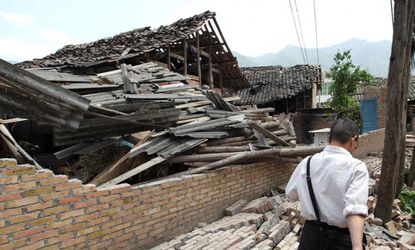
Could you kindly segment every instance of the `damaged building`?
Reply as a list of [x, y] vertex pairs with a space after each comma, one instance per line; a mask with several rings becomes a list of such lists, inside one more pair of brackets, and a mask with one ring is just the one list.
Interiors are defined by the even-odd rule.
[[[299, 144], [300, 137], [288, 115], [281, 114], [315, 107], [316, 90], [321, 83], [321, 69], [315, 66], [301, 65], [288, 68], [276, 66], [240, 68], [223, 35], [213, 12], [207, 12], [155, 29], [145, 27], [93, 42], [79, 45], [69, 45], [46, 57], [13, 65], [0, 60], [0, 249], [151, 249], [296, 249], [302, 224], [299, 203], [286, 201], [284, 186], [298, 162], [305, 156], [321, 151], [324, 147]], [[380, 173], [380, 169], [372, 169], [369, 190], [373, 195]], [[409, 225], [410, 219], [401, 214], [395, 218]], [[371, 197], [367, 207], [373, 211], [375, 198]], [[363, 137], [359, 143], [368, 151], [365, 141]]]
[[236, 102], [239, 105], [256, 105], [259, 107], [271, 107], [275, 108], [277, 112], [295, 112], [300, 109], [316, 108], [317, 104], [317, 91], [320, 87], [322, 82], [321, 68], [319, 66], [307, 65], [297, 65], [292, 67], [272, 66], [248, 67], [242, 69], [243, 74], [245, 75], [249, 83], [249, 88], [245, 88], [238, 91], [236, 94], [242, 98]]
[[[248, 69], [240, 69], [226, 42], [213, 12], [209, 11], [153, 30], [147, 27], [82, 45], [69, 45], [46, 57], [12, 65], [0, 59], [0, 169], [2, 216], [7, 217], [7, 226], [1, 227], [0, 248], [12, 249], [23, 247], [37, 248], [48, 247], [53, 248], [146, 249], [190, 231], [200, 222], [211, 222], [223, 217], [223, 210], [240, 199], [250, 200], [266, 194], [287, 181], [295, 165], [305, 156], [320, 151], [323, 147], [298, 145], [293, 125], [285, 115], [273, 115], [280, 111], [278, 101], [285, 103], [282, 111], [313, 107], [320, 69], [309, 66], [299, 66], [288, 69], [272, 67], [270, 77], [260, 76], [254, 85]], [[266, 88], [273, 89], [270, 100], [253, 94], [266, 92]], [[274, 103], [267, 107], [259, 107], [267, 103]]]

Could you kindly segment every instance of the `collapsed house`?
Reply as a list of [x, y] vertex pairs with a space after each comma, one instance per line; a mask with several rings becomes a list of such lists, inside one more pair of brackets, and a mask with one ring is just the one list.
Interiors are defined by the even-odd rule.
[[249, 85], [225, 41], [212, 12], [206, 12], [157, 29], [143, 28], [87, 44], [66, 46], [52, 55], [14, 66], [0, 59], [0, 183], [4, 184], [0, 190], [1, 202], [5, 204], [1, 214], [8, 217], [7, 225], [1, 233], [0, 248], [13, 249], [25, 246], [32, 248], [49, 247], [82, 249], [91, 247], [106, 248], [146, 249], [190, 230], [200, 221], [212, 221], [223, 216], [222, 209], [241, 198], [252, 199], [287, 181], [294, 166], [303, 156], [320, 151], [322, 147], [298, 146], [293, 126], [286, 116], [273, 116], [275, 108], [241, 108], [234, 104], [240, 97], [233, 94]]
[[201, 85], [207, 85], [211, 87], [238, 89], [248, 87], [248, 83], [238, 67], [236, 58], [232, 54], [216, 20], [214, 12], [207, 11], [189, 18], [181, 19], [169, 25], [160, 27], [154, 30], [149, 27], [137, 29], [89, 43], [77, 45], [67, 45], [55, 53], [42, 58], [17, 64], [23, 68], [56, 68], [60, 71], [71, 72], [77, 74], [95, 74], [118, 69], [122, 63], [130, 65], [135, 65], [153, 61], [164, 63], [168, 69], [189, 76], [193, 80]]
[[[270, 192], [287, 181], [300, 158], [319, 151], [323, 148], [297, 145], [297, 137], [292, 124], [285, 115], [274, 115], [276, 108], [241, 107], [250, 93], [241, 89], [248, 87], [249, 74], [242, 73], [223, 36], [212, 12], [206, 12], [157, 29], [143, 28], [87, 44], [66, 46], [54, 54], [15, 66], [0, 60], [0, 211], [0, 249], [30, 248], [73, 249], [147, 249], [177, 236], [181, 239], [168, 242], [168, 246], [196, 241], [203, 232], [210, 241], [210, 231], [196, 230], [183, 238], [179, 234], [190, 232], [200, 222], [211, 222], [222, 218], [225, 209], [240, 199], [251, 200]], [[312, 107], [319, 72], [304, 76], [298, 73], [288, 73], [300, 82], [288, 80], [289, 86], [259, 84], [257, 90], [268, 88], [270, 96], [284, 104], [297, 100], [295, 108]], [[238, 236], [238, 247], [256, 242], [256, 237], [245, 229], [256, 230], [260, 223], [270, 226], [279, 219], [274, 215], [272, 221], [262, 223], [266, 216], [252, 213], [249, 217], [244, 214], [212, 224], [219, 233], [243, 226], [241, 232], [248, 238], [249, 242]], [[261, 245], [295, 241], [292, 233], [285, 237], [273, 226], [272, 238]], [[288, 211], [291, 224], [299, 223], [297, 205], [295, 213]], [[270, 208], [267, 201], [266, 208], [254, 202], [262, 212]], [[288, 233], [289, 223], [284, 222], [284, 232]], [[287, 104], [282, 111], [293, 110]], [[268, 101], [277, 107], [277, 102]]]
[[[295, 146], [296, 139], [292, 124], [284, 117], [279, 120], [269, 114], [275, 112], [275, 108], [251, 109], [242, 109], [230, 103], [245, 99], [230, 94], [249, 86], [246, 79], [248, 68], [242, 73], [223, 36], [213, 13], [207, 12], [152, 30], [148, 27], [131, 31], [90, 43], [78, 45], [69, 45], [46, 57], [17, 64], [20, 69], [1, 61], [1, 113], [13, 137], [13, 143], [3, 135], [3, 140], [9, 142], [2, 148], [3, 156], [16, 158], [22, 163], [27, 162], [51, 169], [56, 173], [78, 178], [85, 183], [107, 186], [123, 182], [138, 183], [185, 171], [197, 173], [234, 163], [248, 163], [275, 158], [285, 161], [297, 162], [295, 157], [308, 152], [309, 148], [280, 149]], [[303, 76], [310, 80], [301, 84], [306, 88], [314, 86], [316, 81], [310, 72]], [[291, 97], [296, 90], [284, 97]], [[278, 91], [279, 86], [272, 86]]]
[[250, 67], [242, 68], [242, 72], [246, 77], [249, 83], [249, 88], [238, 90], [237, 95], [242, 98], [235, 103], [239, 105], [256, 105], [259, 107], [275, 107], [277, 112], [294, 112], [300, 109], [316, 108], [317, 101], [316, 97], [317, 91], [321, 84], [322, 80], [320, 67], [311, 65], [297, 65], [292, 67], [272, 66]]

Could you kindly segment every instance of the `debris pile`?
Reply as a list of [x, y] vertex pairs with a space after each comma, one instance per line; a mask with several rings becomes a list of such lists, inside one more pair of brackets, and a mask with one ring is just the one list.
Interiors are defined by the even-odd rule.
[[[204, 249], [269, 249], [286, 250], [298, 248], [302, 227], [305, 221], [301, 216], [300, 202], [289, 202], [283, 193], [284, 185], [278, 188], [279, 193], [273, 190], [268, 195], [249, 202], [245, 200], [239, 200], [227, 208], [224, 212], [224, 218], [210, 224], [201, 223], [191, 232], [179, 236], [154, 248], [155, 250]], [[375, 218], [373, 213], [376, 205], [375, 179], [371, 178], [369, 185], [368, 211], [369, 215], [365, 220], [365, 236], [370, 249], [415, 249], [415, 229], [412, 214], [404, 213], [401, 208], [401, 204], [398, 199], [394, 201], [393, 220], [385, 223], [380, 218]], [[364, 159], [370, 170], [381, 163], [381, 159], [377, 156]]]
[[402, 205], [400, 199], [395, 199], [393, 203], [392, 220], [387, 222], [382, 221], [382, 219], [375, 217], [374, 212], [376, 207], [377, 197], [376, 193], [381, 173], [382, 158], [373, 156], [365, 159], [364, 160], [368, 168], [370, 178], [369, 183], [368, 212], [369, 214], [366, 220], [365, 232], [369, 239], [370, 247], [382, 249], [382, 248], [389, 249], [399, 248], [404, 249], [415, 249], [415, 226], [413, 225], [414, 219], [412, 214], [406, 213], [402, 210]]
[[[52, 169], [59, 174], [64, 174], [80, 179], [85, 183], [107, 186], [126, 181], [136, 183], [184, 171], [184, 173], [197, 173], [236, 163], [249, 163], [273, 159], [298, 163], [297, 157], [319, 151], [322, 148], [308, 147], [296, 147], [296, 139], [293, 126], [287, 117], [271, 117], [272, 108], [242, 110], [230, 103], [240, 98], [234, 96], [223, 98], [214, 91], [201, 89], [197, 86], [186, 83], [191, 78], [170, 71], [156, 63], [146, 63], [133, 66], [122, 64], [120, 69], [93, 75], [77, 75], [44, 69], [23, 70], [3, 62], [1, 87], [8, 90], [0, 93], [11, 100], [11, 104], [4, 103], [2, 112], [12, 117], [28, 118], [37, 122], [32, 141], [52, 140], [42, 143], [49, 147], [37, 147], [20, 138], [28, 152], [31, 145], [38, 150], [33, 153], [33, 159], [26, 157], [28, 162]], [[26, 151], [20, 153], [15, 144], [8, 143], [6, 146], [10, 154], [5, 156], [20, 159], [20, 154], [30, 156]], [[18, 108], [22, 105], [36, 106], [44, 105], [45, 109], [27, 111]], [[34, 90], [30, 92], [20, 91], [27, 86]], [[5, 120], [13, 125], [16, 120]]]
[[153, 250], [182, 249], [259, 249], [263, 250], [268, 249], [298, 249], [298, 234], [301, 227], [300, 225], [298, 203], [290, 203], [285, 200], [285, 195], [277, 195], [270, 197], [263, 197], [249, 202], [242, 200], [238, 201], [227, 209], [226, 208], [225, 214], [231, 215], [210, 224], [200, 223], [196, 229], [189, 233], [178, 236], [172, 240], [153, 248]]

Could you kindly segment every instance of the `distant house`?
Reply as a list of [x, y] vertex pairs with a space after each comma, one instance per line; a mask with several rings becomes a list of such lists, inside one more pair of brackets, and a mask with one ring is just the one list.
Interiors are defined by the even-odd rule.
[[274, 66], [249, 67], [241, 68], [251, 87], [237, 91], [236, 95], [241, 96], [240, 100], [235, 103], [238, 105], [256, 105], [259, 107], [275, 107], [277, 112], [293, 112], [300, 109], [315, 108], [317, 105], [317, 88], [319, 88], [322, 80], [320, 67], [311, 65], [297, 65], [292, 67]]
[[317, 102], [319, 107], [322, 107], [330, 100], [331, 96], [330, 91], [330, 87], [332, 83], [332, 79], [330, 78], [324, 78], [323, 82], [321, 84], [321, 88], [318, 90], [317, 95]]
[[[356, 97], [358, 100], [362, 101], [362, 106], [365, 106], [365, 102], [373, 102], [376, 108], [372, 111], [376, 113], [368, 114], [368, 112], [362, 112], [362, 120], [374, 123], [375, 124], [369, 127], [378, 128], [384, 128], [386, 120], [387, 90], [387, 78], [376, 78], [376, 81], [374, 85], [360, 86], [358, 89]], [[409, 83], [407, 97], [407, 121], [410, 130], [415, 132], [415, 76], [412, 76]], [[374, 116], [376, 119], [370, 119], [370, 116]]]

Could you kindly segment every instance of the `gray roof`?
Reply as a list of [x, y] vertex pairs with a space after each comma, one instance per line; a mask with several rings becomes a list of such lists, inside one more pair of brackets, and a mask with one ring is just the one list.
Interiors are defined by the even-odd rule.
[[249, 67], [241, 68], [243, 73], [246, 77], [251, 87], [240, 90], [236, 94], [242, 98], [236, 103], [241, 105], [250, 104], [264, 104], [283, 99], [292, 97], [311, 88], [313, 83], [319, 83], [321, 76], [321, 71], [318, 66], [310, 65], [297, 65], [292, 67], [274, 66]]

